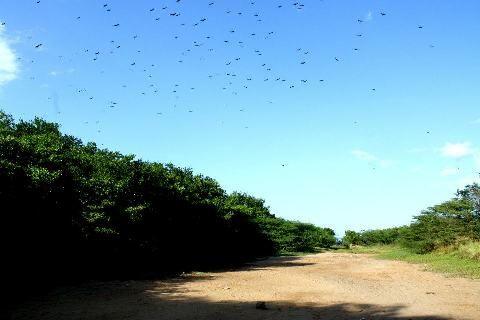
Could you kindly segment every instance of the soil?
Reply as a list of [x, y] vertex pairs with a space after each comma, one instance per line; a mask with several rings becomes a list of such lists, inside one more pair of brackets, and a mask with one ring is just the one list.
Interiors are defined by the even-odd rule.
[[46, 296], [36, 298], [22, 304], [13, 311], [13, 319], [158, 319], [308, 319], [428, 319], [432, 320], [449, 319], [480, 319], [480, 281], [453, 277], [425, 271], [422, 266], [395, 261], [378, 260], [368, 255], [329, 252], [299, 257], [280, 257], [263, 260], [239, 269], [206, 273], [196, 272], [167, 280], [118, 281], [89, 283], [79, 286], [58, 288]]

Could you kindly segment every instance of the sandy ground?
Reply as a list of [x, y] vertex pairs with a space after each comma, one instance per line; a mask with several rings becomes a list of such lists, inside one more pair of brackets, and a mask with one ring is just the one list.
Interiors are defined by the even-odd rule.
[[[47, 296], [30, 301], [19, 307], [13, 314], [13, 319], [203, 319], [403, 319], [480, 319], [480, 281], [457, 278], [449, 278], [444, 275], [423, 271], [422, 266], [393, 261], [377, 260], [369, 256], [338, 253], [323, 253], [301, 257], [287, 257], [264, 260], [238, 270], [207, 273], [194, 273], [166, 281], [137, 281], [92, 283], [76, 287], [58, 289]], [[266, 310], [255, 308], [258, 301], [266, 302]]]

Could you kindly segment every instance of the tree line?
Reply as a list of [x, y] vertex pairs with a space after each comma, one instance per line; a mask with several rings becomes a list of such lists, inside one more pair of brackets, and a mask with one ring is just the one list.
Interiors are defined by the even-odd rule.
[[239, 192], [228, 193], [213, 179], [173, 165], [139, 160], [132, 155], [126, 155], [100, 148], [94, 142], [83, 143], [80, 139], [61, 133], [59, 125], [39, 118], [29, 121], [16, 121], [8, 114], [0, 111], [0, 197], [2, 220], [3, 261], [7, 263], [6, 282], [20, 290], [22, 283], [31, 286], [74, 279], [124, 277], [152, 272], [172, 272], [237, 263], [257, 257], [279, 254], [288, 251], [313, 251], [319, 247], [328, 247], [336, 243], [334, 232], [330, 229], [280, 218], [271, 213], [264, 200]]
[[480, 186], [474, 183], [458, 191], [455, 197], [442, 203], [428, 208], [415, 217], [410, 225], [393, 228], [361, 231], [363, 232], [346, 231], [342, 241], [346, 245], [399, 244], [410, 249], [416, 253], [428, 253], [447, 246], [453, 246], [466, 241], [480, 241]]

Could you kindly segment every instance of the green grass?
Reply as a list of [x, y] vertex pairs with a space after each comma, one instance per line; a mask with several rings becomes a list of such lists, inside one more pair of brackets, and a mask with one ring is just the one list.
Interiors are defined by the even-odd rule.
[[463, 258], [471, 259], [480, 261], [480, 242], [468, 241], [467, 241], [454, 246], [452, 246], [450, 250], [453, 253], [457, 256]]
[[374, 254], [377, 258], [384, 259], [405, 261], [411, 263], [424, 264], [427, 270], [445, 273], [450, 275], [476, 279], [480, 279], [480, 260], [474, 258], [478, 248], [477, 245], [467, 245], [467, 248], [459, 249], [442, 250], [426, 254], [416, 254], [405, 248], [398, 246], [391, 245], [387, 246], [379, 246], [357, 247], [350, 249], [343, 249], [338, 251], [356, 253], [363, 253]]

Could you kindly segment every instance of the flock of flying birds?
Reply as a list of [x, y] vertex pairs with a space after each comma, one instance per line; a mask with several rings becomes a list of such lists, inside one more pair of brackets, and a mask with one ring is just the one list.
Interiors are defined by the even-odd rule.
[[[196, 53], [201, 52], [200, 60], [205, 59], [204, 55], [210, 56], [217, 63], [219, 68], [213, 72], [204, 75], [206, 82], [217, 86], [215, 89], [231, 93], [231, 99], [241, 94], [241, 90], [255, 90], [255, 83], [261, 82], [264, 84], [281, 85], [283, 90], [293, 90], [299, 86], [309, 85], [313, 83], [320, 84], [327, 80], [309, 78], [295, 79], [280, 75], [276, 71], [258, 43], [262, 43], [268, 48], [270, 38], [278, 36], [274, 30], [255, 29], [255, 24], [261, 25], [264, 18], [261, 12], [255, 12], [256, 1], [248, 1], [249, 10], [242, 11], [226, 10], [221, 13], [227, 16], [234, 16], [238, 19], [249, 19], [248, 23], [252, 24], [252, 29], [260, 31], [247, 33], [218, 24], [218, 28], [228, 28], [222, 31], [221, 35], [216, 34], [204, 35], [182, 51], [178, 53], [176, 60], [167, 62], [171, 64], [183, 64]], [[143, 49], [137, 39], [146, 36], [141, 32], [128, 34], [129, 43], [122, 43], [116, 39], [119, 32], [132, 32], [132, 30], [122, 30], [122, 20], [111, 24], [111, 40], [96, 48], [78, 48], [77, 52], [84, 60], [97, 65], [101, 73], [107, 72], [102, 67], [102, 63], [110, 55], [114, 55], [125, 46], [135, 53], [130, 60], [122, 62], [127, 71], [143, 75], [143, 88], [137, 92], [138, 83], [118, 83], [119, 89], [127, 90], [132, 87], [130, 94], [136, 94], [144, 96], [162, 93], [169, 93], [175, 101], [179, 101], [182, 95], [195, 90], [197, 86], [178, 82], [172, 82], [169, 88], [160, 88], [155, 81], [157, 64], [165, 62], [151, 60], [147, 64], [142, 56]], [[218, 5], [215, 1], [206, 2], [205, 7], [207, 15], [195, 21], [184, 21], [182, 12], [189, 8], [183, 5], [183, 0], [170, 0], [168, 4], [150, 8], [144, 11], [145, 18], [159, 23], [167, 19], [173, 19], [184, 32], [188, 32], [189, 28], [200, 28], [210, 20], [208, 14], [210, 8]], [[73, 90], [87, 101], [93, 101], [104, 106], [107, 110], [120, 107], [121, 103], [113, 97], [107, 101], [99, 101], [94, 94], [95, 90], [90, 90], [83, 86]], [[303, 3], [296, 1], [290, 2], [286, 0], [284, 4], [271, 4], [270, 10], [294, 10], [298, 11], [307, 10], [308, 6]], [[296, 53], [298, 68], [306, 68], [311, 58], [310, 50], [303, 48], [292, 48]], [[102, 11], [107, 15], [115, 10], [115, 4], [111, 2], [96, 3], [92, 9]], [[258, 65], [252, 66], [256, 72], [248, 72], [240, 67], [236, 68], [241, 60], [254, 61], [260, 61]], [[227, 58], [223, 55], [215, 55], [219, 46], [223, 47], [228, 46], [232, 47], [231, 53], [238, 55]], [[39, 41], [32, 43], [33, 49], [39, 51], [50, 44]], [[72, 23], [88, 21], [88, 17], [72, 16]], [[339, 55], [331, 57], [331, 63], [341, 63], [343, 58]], [[385, 12], [380, 11], [375, 14], [382, 18], [389, 15]], [[172, 35], [174, 41], [186, 34], [179, 33]], [[74, 58], [58, 55], [58, 59], [63, 61]], [[358, 32], [354, 36], [360, 38], [364, 37], [364, 33]], [[34, 1], [34, 6], [42, 6], [42, 1]], [[356, 23], [363, 24], [365, 19], [357, 18]], [[163, 115], [162, 110], [158, 110], [157, 115]], [[417, 29], [424, 29], [423, 25], [418, 25]], [[371, 92], [375, 92], [377, 88], [370, 88]], [[98, 47], [109, 48], [105, 50], [97, 49]], [[31, 76], [30, 80], [35, 80], [36, 76]], [[48, 100], [56, 100], [51, 95]], [[192, 107], [187, 112], [194, 112]], [[244, 58], [243, 54], [251, 55]], [[354, 51], [361, 50], [355, 47]], [[245, 111], [241, 107], [240, 112]], [[225, 38], [224, 34], [230, 35]], [[32, 59], [30, 64], [36, 60]], [[243, 128], [248, 129], [248, 125]]]

